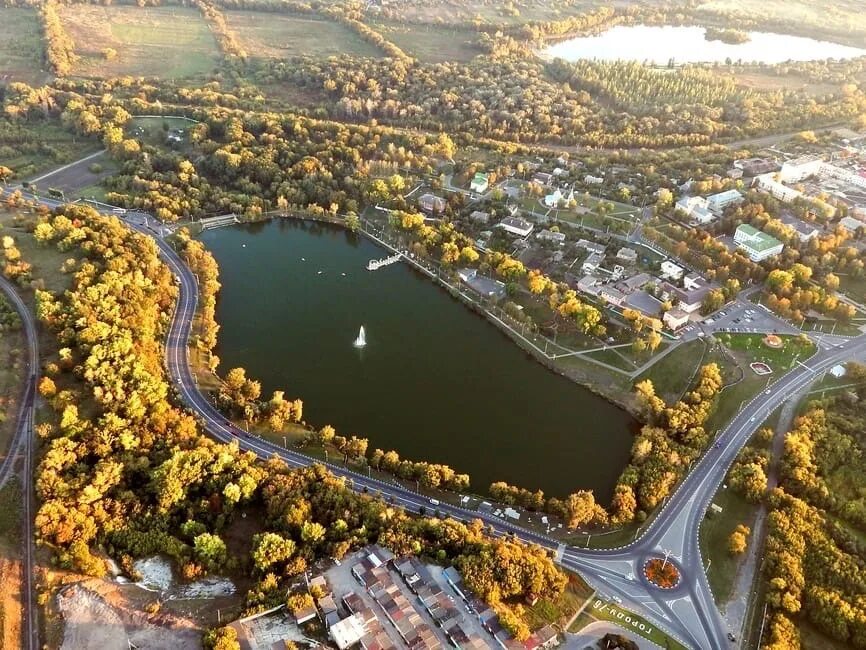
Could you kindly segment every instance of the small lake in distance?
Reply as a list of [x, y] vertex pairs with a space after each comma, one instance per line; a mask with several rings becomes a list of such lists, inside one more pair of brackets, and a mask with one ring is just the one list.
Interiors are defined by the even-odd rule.
[[[402, 262], [371, 272], [365, 269], [367, 262], [389, 254], [365, 238], [328, 225], [288, 220], [273, 221], [206, 232], [200, 238], [218, 261], [222, 286], [218, 307], [220, 372], [240, 365], [262, 382], [265, 399], [277, 388], [304, 400], [304, 418], [315, 427], [332, 424], [340, 435], [369, 437], [370, 448], [395, 449], [405, 458], [446, 464], [470, 475], [473, 490], [482, 494], [495, 479], [562, 497], [578, 489], [593, 489], [601, 503], [608, 503], [616, 480], [627, 461], [637, 423], [629, 414], [586, 389], [543, 368], [494, 327]], [[361, 350], [352, 346], [361, 325], [365, 326], [367, 346]]]
[[586, 59], [605, 61], [630, 60], [666, 66], [672, 58], [675, 64], [696, 63], [723, 63], [727, 60], [773, 64], [790, 60], [800, 61], [853, 58], [866, 55], [866, 50], [811, 38], [764, 32], [749, 32], [751, 40], [740, 45], [706, 40], [704, 28], [692, 26], [616, 26], [597, 35], [572, 38], [553, 44], [542, 51], [543, 56], [571, 61]]

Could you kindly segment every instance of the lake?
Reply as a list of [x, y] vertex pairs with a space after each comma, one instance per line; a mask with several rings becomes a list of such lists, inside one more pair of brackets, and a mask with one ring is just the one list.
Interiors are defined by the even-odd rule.
[[[580, 488], [592, 488], [601, 501], [607, 503], [618, 475], [626, 463], [637, 423], [628, 413], [534, 361], [484, 318], [473, 313], [426, 277], [401, 262], [372, 272], [365, 269], [367, 262], [389, 254], [371, 241], [330, 225], [290, 220], [277, 220], [204, 232], [201, 239], [218, 261], [222, 286], [217, 310], [221, 372], [240, 365], [262, 382], [264, 398], [275, 389], [285, 389], [287, 397], [302, 397], [306, 421], [317, 428], [331, 423], [339, 434], [370, 438], [370, 448], [395, 449], [405, 458], [446, 464], [470, 475], [474, 491], [485, 492], [492, 481], [499, 480], [561, 496]], [[361, 350], [352, 346], [361, 325], [365, 326], [367, 345]]]
[[685, 26], [616, 26], [597, 35], [573, 38], [553, 44], [543, 51], [543, 55], [571, 61], [590, 59], [605, 61], [630, 60], [666, 65], [672, 58], [676, 64], [693, 63], [723, 63], [727, 60], [773, 64], [790, 60], [799, 61], [852, 58], [866, 55], [866, 50], [810, 38], [763, 32], [749, 32], [751, 40], [740, 45], [706, 40], [704, 28]]

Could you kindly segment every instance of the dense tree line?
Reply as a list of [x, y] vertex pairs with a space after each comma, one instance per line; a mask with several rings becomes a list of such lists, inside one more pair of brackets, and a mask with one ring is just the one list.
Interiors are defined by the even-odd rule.
[[703, 426], [713, 409], [716, 397], [724, 384], [718, 365], [712, 363], [701, 367], [694, 386], [676, 403], [668, 405], [656, 395], [651, 380], [640, 381], [635, 387], [636, 398], [640, 409], [647, 422], [633, 443], [630, 462], [621, 475], [616, 486], [611, 506], [611, 520], [617, 522], [629, 522], [636, 518], [642, 519], [671, 493], [678, 481], [709, 443], [710, 436]]
[[862, 380], [866, 375], [862, 366], [849, 364], [850, 376], [860, 384], [858, 390], [813, 403], [804, 415], [797, 419], [786, 439], [780, 471], [780, 485], [770, 496], [765, 571], [770, 611], [763, 647], [774, 650], [800, 647], [799, 621], [808, 621], [829, 637], [849, 647], [866, 648], [866, 605], [862, 599], [866, 588], [866, 549], [860, 539], [866, 524], [863, 496], [863, 428], [866, 421]]
[[40, 7], [38, 13], [45, 43], [45, 57], [50, 68], [57, 76], [65, 76], [70, 73], [77, 58], [73, 41], [63, 26], [59, 13], [57, 0], [45, 0]]
[[218, 7], [213, 3], [208, 0], [193, 0], [194, 4], [198, 7], [207, 21], [223, 54], [230, 58], [246, 59], [247, 54], [235, 35], [227, 24], [225, 17]]

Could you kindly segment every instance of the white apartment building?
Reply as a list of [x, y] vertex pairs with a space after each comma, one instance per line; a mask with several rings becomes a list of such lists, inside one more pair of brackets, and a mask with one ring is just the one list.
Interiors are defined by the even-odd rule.
[[737, 190], [730, 190], [707, 197], [707, 207], [709, 211], [717, 215], [721, 215], [725, 208], [733, 204], [737, 204], [743, 201], [743, 195]]

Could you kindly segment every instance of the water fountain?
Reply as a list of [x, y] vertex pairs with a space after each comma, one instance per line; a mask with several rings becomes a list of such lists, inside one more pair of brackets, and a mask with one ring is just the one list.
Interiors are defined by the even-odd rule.
[[357, 348], [363, 348], [366, 344], [365, 331], [363, 326], [361, 326], [358, 335], [353, 344]]

